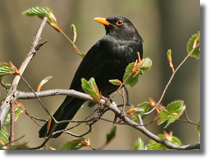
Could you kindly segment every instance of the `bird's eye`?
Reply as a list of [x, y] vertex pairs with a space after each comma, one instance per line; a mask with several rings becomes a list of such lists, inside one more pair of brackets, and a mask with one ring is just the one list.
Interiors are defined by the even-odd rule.
[[115, 23], [119, 26], [122, 25], [124, 22], [121, 20], [119, 20]]

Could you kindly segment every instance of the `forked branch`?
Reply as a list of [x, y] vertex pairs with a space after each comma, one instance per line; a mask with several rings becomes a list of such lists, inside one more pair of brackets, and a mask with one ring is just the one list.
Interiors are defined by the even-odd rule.
[[[7, 95], [0, 108], [0, 129], [1, 129], [4, 123], [6, 117], [10, 108], [10, 103], [15, 97], [13, 95], [16, 90], [18, 85], [21, 78], [19, 75], [16, 75], [8, 92]], [[21, 76], [22, 76], [25, 70], [29, 63], [37, 52], [36, 46], [37, 46], [41, 38], [41, 34], [47, 21], [47, 18], [45, 17], [40, 25], [40, 26], [34, 38], [32, 43], [31, 48], [25, 59], [21, 65], [19, 69], [19, 72]]]

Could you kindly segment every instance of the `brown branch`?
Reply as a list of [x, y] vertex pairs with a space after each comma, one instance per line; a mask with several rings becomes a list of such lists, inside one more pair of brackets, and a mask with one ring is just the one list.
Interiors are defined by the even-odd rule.
[[191, 51], [178, 66], [174, 71], [173, 69], [173, 72], [164, 90], [158, 102], [157, 103], [158, 106], [161, 102], [166, 92], [166, 91], [168, 88], [170, 84], [176, 73], [183, 64], [189, 57], [192, 53], [200, 44], [197, 44]]
[[[162, 139], [155, 135], [153, 133], [146, 129], [144, 125], [140, 115], [138, 117], [140, 124], [140, 125], [136, 123], [130, 119], [124, 114], [122, 112], [117, 106], [114, 102], [111, 103], [101, 99], [100, 104], [104, 104], [109, 107], [108, 108], [114, 112], [116, 116], [120, 118], [122, 122], [138, 130], [144, 134], [148, 137], [156, 141], [157, 142], [162, 144], [166, 146], [167, 148], [172, 149], [199, 149], [200, 147], [200, 143], [195, 144], [191, 145], [183, 145], [179, 146], [167, 141]], [[17, 91], [14, 96], [20, 99], [26, 99], [35, 98], [40, 97], [38, 98], [59, 95], [65, 95], [72, 96], [83, 99], [93, 102], [96, 102], [89, 95], [72, 90], [62, 90], [58, 89], [56, 90], [52, 90], [44, 91], [33, 93], [29, 93]], [[33, 149], [41, 148], [53, 135], [59, 132], [63, 132], [78, 137], [82, 135], [77, 135], [70, 132], [69, 131], [71, 128], [67, 129], [65, 129], [60, 131], [54, 132], [54, 130], [53, 129], [49, 136], [40, 146], [32, 148]], [[160, 103], [162, 100], [168, 87], [172, 80], [175, 74], [181, 66], [187, 59], [189, 57], [189, 53], [188, 55], [181, 63], [176, 69], [173, 73], [168, 83], [165, 88], [163, 93], [158, 103]], [[85, 133], [82, 136], [90, 132], [91, 130], [92, 124], [94, 124], [94, 120], [91, 124], [89, 124], [90, 130]], [[59, 122], [56, 121], [56, 125], [54, 127], [61, 123], [67, 123], [63, 121]], [[67, 121], [71, 123], [71, 120]], [[81, 124], [80, 122], [78, 125]], [[95, 121], [97, 121], [96, 118]]]
[[[128, 125], [138, 130], [144, 134], [148, 137], [156, 141], [157, 142], [162, 144], [166, 146], [167, 148], [172, 149], [177, 149], [181, 150], [190, 149], [200, 149], [200, 143], [195, 144], [191, 145], [176, 145], [168, 141], [162, 139], [151, 132], [144, 127], [144, 125], [140, 125], [137, 123], [128, 118], [125, 114], [122, 113], [114, 102], [110, 103], [106, 101], [103, 99], [101, 99], [100, 104], [104, 105], [117, 115], [122, 121]], [[84, 93], [79, 92], [74, 90], [70, 90], [54, 89], [56, 90], [51, 90], [36, 92], [37, 96], [41, 97], [45, 97], [59, 95], [65, 95], [72, 96], [93, 102], [95, 103], [94, 99], [90, 96]], [[35, 98], [37, 97], [33, 94], [35, 93], [28, 92], [24, 92], [16, 91], [15, 96], [19, 99], [30, 99]], [[38, 147], [32, 148], [30, 149], [38, 149], [36, 148], [41, 147], [40, 148], [49, 140], [53, 133], [51, 131], [51, 133], [49, 136], [42, 145], [38, 146]]]
[[192, 124], [198, 126], [199, 126], [201, 125], [190, 120], [187, 114], [186, 110], [184, 111], [185, 117], [187, 120], [178, 119], [178, 121], [179, 121]]
[[[2, 127], [6, 116], [8, 111], [7, 110], [10, 105], [11, 101], [17, 99], [26, 99], [35, 98], [39, 99], [41, 97], [45, 97], [57, 95], [68, 95], [87, 100], [92, 102], [96, 101], [90, 96], [84, 93], [79, 92], [72, 90], [51, 90], [47, 91], [35, 92], [32, 89], [32, 93], [27, 92], [29, 93], [24, 92], [16, 91], [17, 86], [24, 71], [30, 61], [37, 52], [36, 47], [37, 46], [41, 36], [41, 33], [45, 24], [47, 19], [45, 18], [42, 23], [36, 35], [30, 51], [26, 58], [22, 64], [19, 70], [20, 74], [20, 76], [16, 76], [7, 95], [6, 99], [3, 103], [0, 109], [0, 127]], [[138, 124], [133, 121], [126, 116], [117, 106], [114, 102], [110, 103], [103, 99], [101, 99], [100, 104], [105, 106], [109, 109], [116, 114], [116, 116], [120, 118], [122, 122], [138, 130], [144, 134], [148, 137], [166, 146], [167, 148], [172, 149], [200, 149], [200, 145], [199, 143], [191, 145], [176, 145], [168, 141], [162, 139], [155, 135], [144, 127], [143, 122], [140, 115], [139, 118], [138, 116], [141, 125]], [[164, 90], [158, 103], [159, 104], [162, 100], [168, 87], [172, 80], [176, 72], [186, 60], [189, 56], [190, 52], [187, 57], [183, 60], [173, 73], [169, 81]], [[53, 128], [50, 134], [40, 146], [31, 148], [29, 149], [37, 149], [42, 147], [53, 135], [57, 133], [57, 130], [55, 133], [54, 130], [59, 123], [66, 123], [62, 121], [60, 122], [56, 122], [58, 121], [54, 120], [56, 123]], [[85, 133], [81, 135], [84, 135], [88, 133], [93, 129], [91, 129], [92, 125], [101, 117], [92, 121], [92, 123], [88, 124], [89, 126], [89, 130]], [[72, 128], [64, 130], [58, 131], [61, 132], [67, 133], [69, 132], [66, 131], [71, 129]], [[112, 96], [113, 97], [117, 92], [123, 85], [123, 83], [119, 88]], [[69, 134], [73, 135], [70, 131]], [[75, 135], [73, 136], [79, 136], [77, 135], [73, 134]], [[78, 123], [76, 126], [79, 125]]]
[[[18, 74], [14, 79], [10, 88], [5, 99], [0, 108], [0, 130], [2, 127], [8, 112], [10, 108], [10, 101], [15, 98], [14, 97], [13, 95], [16, 90], [17, 87], [21, 78]], [[31, 48], [25, 59], [21, 65], [19, 69], [19, 72], [21, 76], [22, 76], [26, 68], [31, 60], [37, 52], [38, 51], [34, 48], [38, 45], [38, 43], [41, 38], [41, 34], [47, 21], [47, 18], [45, 17], [40, 25], [40, 26], [33, 40]]]
[[11, 116], [11, 120], [10, 131], [10, 138], [9, 136], [10, 145], [15, 145], [15, 105], [13, 99], [10, 103], [11, 109], [11, 113], [10, 111]]

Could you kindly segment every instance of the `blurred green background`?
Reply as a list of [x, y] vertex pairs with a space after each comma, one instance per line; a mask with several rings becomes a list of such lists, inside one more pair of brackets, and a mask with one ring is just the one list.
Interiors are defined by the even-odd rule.
[[[9, 1], [3, 0], [0, 5], [0, 61], [5, 62], [12, 61], [18, 68], [28, 53], [33, 38], [39, 26], [41, 20], [35, 17], [27, 17], [21, 14], [28, 8], [38, 6], [43, 7], [47, 6], [53, 9], [59, 25], [66, 34], [72, 37], [71, 29], [70, 27], [73, 22], [76, 25], [78, 36], [76, 44], [80, 51], [86, 53], [105, 33], [104, 27], [92, 19], [96, 17], [106, 17], [118, 15], [126, 17], [131, 20], [144, 40], [144, 57], [150, 57], [153, 62], [152, 69], [139, 78], [139, 82], [136, 87], [132, 88], [128, 87], [132, 104], [136, 105], [152, 98], [156, 101], [158, 101], [166, 84], [170, 77], [172, 72], [167, 60], [166, 53], [168, 49], [172, 49], [173, 62], [175, 67], [182, 61], [187, 54], [186, 49], [186, 44], [191, 35], [200, 30], [200, 0], [186, 0], [182, 1], [172, 0], [103, 0], [64, 0], [60, 1], [52, 0], [42, 0], [30, 1], [26, 0], [18, 1]], [[40, 81], [47, 76], [53, 76], [53, 78], [44, 86], [42, 90], [62, 88], [60, 89], [67, 89], [79, 64], [81, 59], [73, 50], [70, 43], [60, 34], [48, 25], [44, 28], [41, 41], [48, 40], [48, 43], [42, 47], [38, 53], [30, 63], [23, 76], [35, 90]], [[161, 104], [166, 105], [172, 101], [181, 99], [185, 101], [189, 118], [193, 121], [198, 122], [200, 115], [200, 62], [194, 58], [189, 58], [176, 75], [168, 89], [164, 98]], [[112, 150], [116, 149], [123, 150], [133, 149], [135, 141], [140, 137], [144, 140], [145, 144], [149, 143], [149, 139], [141, 133], [128, 126], [118, 125], [116, 138], [103, 149]], [[16, 124], [16, 139], [25, 134], [25, 137], [19, 142], [28, 142], [29, 147], [34, 147], [40, 145], [44, 140], [37, 137], [39, 128], [28, 116], [21, 115]], [[165, 130], [168, 132], [173, 131], [174, 135], [180, 138], [183, 144], [190, 144], [197, 143], [199, 139], [194, 125], [176, 121]], [[104, 121], [100, 121], [93, 126], [93, 132], [84, 137], [89, 137], [93, 147], [98, 148], [102, 146], [106, 140], [106, 134], [110, 131], [112, 124]], [[37, 100], [23, 100], [21, 101], [28, 112], [34, 116], [47, 119], [48, 117]], [[51, 112], [56, 110], [62, 102], [65, 96], [57, 96], [42, 99], [45, 105]], [[48, 145], [57, 148], [65, 142], [75, 138], [64, 134], [60, 138], [51, 140]], [[80, 120], [87, 116], [93, 109], [83, 107], [73, 119]], [[153, 123], [146, 127], [155, 134], [161, 133], [164, 125], [158, 126]], [[73, 130], [75, 133], [80, 134], [86, 131], [86, 126], [85, 125]], [[18, 89], [22, 91], [29, 91], [28, 87], [21, 81], [19, 85]], [[14, 76], [8, 76], [4, 78], [4, 82], [11, 83]], [[113, 120], [114, 116], [112, 113], [106, 113], [104, 117]], [[0, 98], [2, 99], [5, 95], [5, 91], [0, 86]], [[156, 113], [145, 119], [145, 124], [151, 121]], [[123, 102], [119, 96], [114, 99], [117, 103]]]

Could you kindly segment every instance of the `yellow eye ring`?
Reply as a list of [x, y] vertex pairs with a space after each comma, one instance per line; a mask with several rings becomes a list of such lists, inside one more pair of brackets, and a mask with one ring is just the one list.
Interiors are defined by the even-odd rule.
[[119, 26], [122, 25], [124, 23], [123, 20], [119, 20], [115, 23]]

